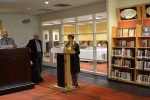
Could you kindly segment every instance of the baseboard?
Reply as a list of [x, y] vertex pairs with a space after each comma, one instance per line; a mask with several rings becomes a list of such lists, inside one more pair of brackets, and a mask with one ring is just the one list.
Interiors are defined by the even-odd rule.
[[3, 95], [12, 93], [19, 92], [24, 90], [33, 89], [34, 87], [34, 83], [30, 82], [25, 82], [23, 83], [22, 83], [10, 85], [0, 87], [0, 95]]

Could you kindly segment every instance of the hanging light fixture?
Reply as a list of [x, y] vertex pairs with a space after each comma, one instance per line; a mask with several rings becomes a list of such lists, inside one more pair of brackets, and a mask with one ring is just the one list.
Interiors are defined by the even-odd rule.
[[45, 4], [49, 4], [49, 0], [46, 0], [45, 3]]

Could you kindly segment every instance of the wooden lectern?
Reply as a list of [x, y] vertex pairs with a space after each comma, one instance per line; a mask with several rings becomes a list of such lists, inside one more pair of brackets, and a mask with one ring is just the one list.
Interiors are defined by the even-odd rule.
[[72, 87], [72, 82], [70, 68], [70, 56], [71, 54], [75, 54], [75, 51], [66, 49], [65, 48], [63, 53], [61, 53], [59, 52], [58, 54], [56, 50], [57, 56], [57, 86], [54, 87], [55, 89], [63, 91], [70, 91], [76, 88], [73, 86]]
[[6, 94], [8, 93], [17, 92], [23, 90], [34, 88], [34, 84], [31, 81], [31, 72], [30, 55], [30, 49], [28, 48], [17, 48], [13, 49], [0, 49], [0, 95]]

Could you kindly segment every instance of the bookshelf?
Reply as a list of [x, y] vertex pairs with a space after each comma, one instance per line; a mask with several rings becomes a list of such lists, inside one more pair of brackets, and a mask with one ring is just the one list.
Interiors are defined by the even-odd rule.
[[[121, 29], [117, 27], [113, 26], [112, 29], [112, 40], [111, 55], [111, 59], [110, 78], [113, 80], [119, 81], [136, 84], [146, 86], [150, 86], [150, 35], [145, 36], [143, 32], [144, 26], [137, 24], [135, 28], [134, 26], [132, 29], [136, 30], [130, 35], [130, 31], [127, 36], [125, 31], [127, 31], [127, 28], [123, 33], [123, 28]], [[128, 29], [129, 30], [130, 30], [130, 28]], [[124, 33], [125, 35], [123, 35]]]

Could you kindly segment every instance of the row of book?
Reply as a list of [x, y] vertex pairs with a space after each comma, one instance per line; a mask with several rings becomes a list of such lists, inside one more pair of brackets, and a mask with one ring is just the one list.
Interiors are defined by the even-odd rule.
[[132, 60], [118, 58], [114, 58], [112, 61], [112, 65], [118, 67], [131, 68], [134, 62], [130, 61]]
[[135, 51], [130, 49], [126, 49], [122, 48], [124, 49], [113, 49], [112, 52], [112, 56], [126, 57], [134, 57], [135, 56], [134, 52], [135, 54]]
[[[136, 33], [137, 33], [135, 28], [125, 28], [121, 29], [117, 29], [116, 33], [116, 37], [136, 37]], [[140, 36], [150, 36], [150, 27], [143, 27], [142, 30], [142, 35]]]
[[137, 78], [136, 82], [142, 84], [150, 84], [150, 75], [147, 75], [137, 74]]
[[117, 29], [116, 36], [117, 37], [135, 37], [136, 35], [136, 29], [135, 28], [132, 28], [128, 29]]
[[150, 39], [142, 39], [141, 42], [141, 47], [150, 47]]
[[150, 50], [138, 50], [136, 54], [136, 57], [139, 58], [148, 58], [149, 60], [150, 56]]
[[113, 72], [112, 70], [111, 76], [112, 78], [116, 78], [117, 79], [131, 81], [132, 80], [132, 76], [131, 73], [126, 72], [122, 72], [118, 70], [114, 70]]
[[119, 47], [135, 47], [135, 41], [131, 40], [117, 40], [116, 42], [116, 46]]
[[146, 70], [150, 70], [150, 61], [137, 61], [137, 64], [136, 69]]

